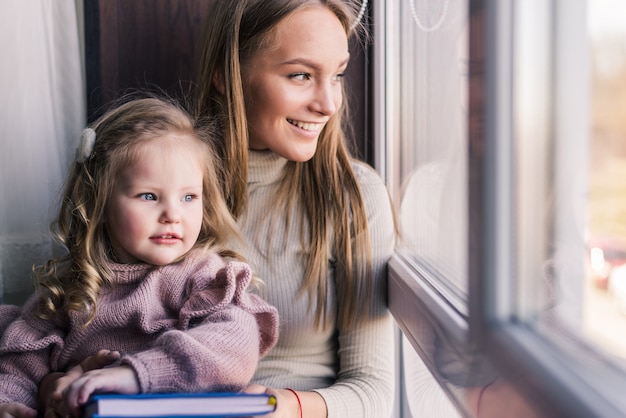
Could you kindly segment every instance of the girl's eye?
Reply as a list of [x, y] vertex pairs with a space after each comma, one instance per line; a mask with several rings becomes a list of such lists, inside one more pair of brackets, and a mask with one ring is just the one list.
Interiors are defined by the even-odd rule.
[[184, 200], [185, 202], [189, 202], [193, 201], [196, 197], [197, 196], [193, 194], [189, 194], [184, 196]]
[[141, 198], [141, 199], [149, 201], [154, 201], [156, 200], [156, 196], [152, 193], [143, 193], [138, 196]]

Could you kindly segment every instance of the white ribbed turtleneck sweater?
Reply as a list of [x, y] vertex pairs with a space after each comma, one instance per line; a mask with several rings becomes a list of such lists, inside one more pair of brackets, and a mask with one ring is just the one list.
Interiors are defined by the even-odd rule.
[[[304, 255], [301, 247], [300, 228], [296, 218], [292, 216], [292, 224], [286, 229], [284, 220], [286, 213], [274, 209], [270, 217], [265, 217], [266, 211], [273, 205], [276, 195], [276, 188], [287, 160], [269, 151], [249, 151], [249, 204], [247, 212], [239, 220], [248, 249], [240, 249], [253, 269], [266, 285], [262, 296], [279, 310], [281, 326], [278, 343], [261, 362], [253, 381], [274, 388], [290, 387], [299, 390], [316, 390], [324, 399], [328, 408], [328, 417], [369, 417], [382, 418], [389, 416], [393, 402], [394, 370], [394, 343], [392, 320], [386, 305], [386, 264], [394, 249], [394, 228], [391, 209], [386, 188], [377, 173], [363, 163], [354, 162], [353, 166], [363, 194], [368, 217], [372, 246], [375, 298], [371, 308], [377, 318], [362, 323], [356, 330], [349, 333], [334, 326], [327, 330], [314, 329], [314, 314], [308, 311], [308, 298], [306, 294], [301, 297], [297, 295], [304, 277]], [[331, 267], [329, 278], [329, 289], [334, 290], [334, 275]], [[329, 297], [332, 305], [338, 303], [332, 290]], [[268, 233], [274, 239], [268, 244]]]

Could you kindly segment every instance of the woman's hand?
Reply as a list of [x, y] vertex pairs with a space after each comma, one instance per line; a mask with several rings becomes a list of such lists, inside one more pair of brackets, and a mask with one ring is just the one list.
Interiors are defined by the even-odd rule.
[[257, 418], [298, 418], [304, 416], [303, 411], [306, 411], [306, 418], [325, 418], [328, 413], [325, 401], [320, 394], [310, 391], [298, 391], [296, 395], [291, 389], [275, 389], [256, 384], [252, 384], [241, 391], [244, 393], [264, 393], [276, 396], [277, 408], [273, 413], [264, 415]]
[[535, 418], [545, 418], [535, 407], [532, 403], [528, 401], [507, 381], [503, 379], [496, 379], [495, 381], [482, 387], [474, 388], [466, 388], [465, 393], [466, 404], [474, 411], [477, 418], [482, 418], [501, 417], [503, 411], [507, 411], [507, 415], [516, 417]]
[[110, 392], [125, 394], [134, 394], [139, 393], [140, 389], [138, 378], [134, 370], [130, 366], [123, 365], [121, 366], [93, 370], [85, 372], [71, 383], [63, 392], [63, 406], [66, 408], [65, 415], [80, 416], [82, 407], [88, 400], [91, 395], [95, 393]]
[[243, 393], [262, 394], [264, 393], [275, 396], [277, 402], [276, 410], [272, 413], [263, 415], [262, 418], [296, 418], [300, 417], [300, 406], [294, 394], [285, 389], [276, 389], [268, 388], [264, 386], [256, 384], [252, 384], [242, 390]]
[[59, 372], [51, 373], [44, 378], [39, 386], [39, 406], [44, 418], [54, 418], [67, 415], [67, 410], [63, 404], [63, 394], [64, 390], [84, 373], [91, 370], [100, 369], [117, 361], [120, 357], [120, 353], [116, 351], [100, 350], [95, 354], [88, 357], [79, 364], [71, 369], [66, 373]]
[[0, 418], [37, 418], [37, 411], [25, 405], [17, 403], [0, 403]]

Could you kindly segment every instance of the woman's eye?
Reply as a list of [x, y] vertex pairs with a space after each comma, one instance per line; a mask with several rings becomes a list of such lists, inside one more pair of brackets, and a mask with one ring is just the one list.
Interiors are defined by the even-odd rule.
[[334, 81], [340, 81], [345, 77], [345, 73], [339, 73], [334, 76]]
[[138, 196], [142, 199], [148, 201], [152, 201], [156, 200], [156, 196], [152, 193], [143, 193]]
[[298, 81], [305, 81], [309, 79], [310, 79], [310, 74], [306, 73], [297, 73], [290, 75], [290, 78], [294, 79]]

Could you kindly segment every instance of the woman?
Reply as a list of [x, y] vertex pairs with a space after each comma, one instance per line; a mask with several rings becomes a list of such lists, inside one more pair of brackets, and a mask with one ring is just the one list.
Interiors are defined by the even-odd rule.
[[260, 364], [248, 392], [266, 391], [278, 397], [276, 417], [384, 417], [392, 414], [394, 354], [392, 321], [386, 305], [386, 263], [393, 251], [395, 230], [389, 196], [377, 173], [349, 156], [342, 127], [346, 110], [342, 78], [349, 60], [348, 41], [358, 23], [359, 4], [350, 5], [344, 0], [241, 0], [217, 2], [210, 16], [200, 62], [196, 103], [199, 114], [220, 119], [223, 135], [216, 145], [223, 163], [221, 171], [225, 195], [249, 246], [239, 250], [267, 285], [265, 299], [280, 310], [281, 324], [278, 344]]

